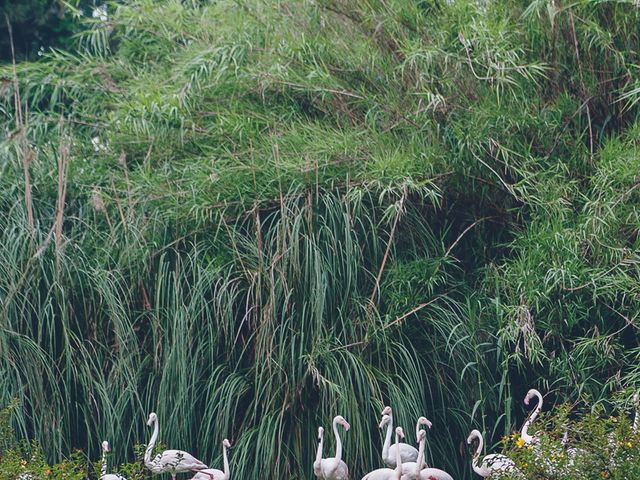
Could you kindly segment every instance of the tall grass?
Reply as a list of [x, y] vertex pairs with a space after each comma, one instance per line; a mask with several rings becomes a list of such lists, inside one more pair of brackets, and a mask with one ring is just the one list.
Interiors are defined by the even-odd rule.
[[[144, 425], [145, 414], [153, 409], [160, 414], [163, 438], [208, 460], [217, 454], [223, 436], [233, 440], [234, 476], [291, 478], [310, 473], [314, 451], [316, 425], [327, 425], [337, 411], [349, 419], [354, 429], [346, 434], [347, 450], [354, 473], [377, 465], [381, 441], [375, 420], [384, 404], [393, 403], [399, 421], [409, 426], [425, 410], [434, 418], [438, 440], [431, 453], [438, 459], [456, 447], [470, 420], [471, 399], [480, 398], [476, 377], [494, 382], [491, 371], [479, 356], [488, 348], [478, 344], [474, 306], [462, 303], [445, 288], [456, 284], [437, 236], [426, 225], [417, 206], [405, 206], [408, 226], [399, 228], [405, 241], [420, 246], [413, 254], [406, 248], [403, 260], [390, 260], [389, 274], [381, 286], [383, 298], [398, 298], [419, 284], [425, 289], [416, 296], [425, 306], [411, 315], [417, 305], [395, 305], [383, 311], [368, 302], [385, 251], [383, 212], [371, 196], [356, 203], [340, 192], [328, 192], [319, 197], [286, 200], [276, 209], [240, 219], [206, 238], [190, 239], [122, 266], [117, 256], [106, 253], [89, 257], [81, 246], [86, 225], [71, 229], [64, 254], [49, 248], [36, 259], [18, 295], [12, 298], [3, 333], [3, 402], [17, 394], [23, 405], [17, 420], [23, 434], [33, 434], [54, 456], [79, 446], [96, 456], [101, 438], [111, 438], [119, 459], [132, 455], [131, 447], [149, 436]], [[3, 240], [17, 246], [2, 252], [2, 265], [16, 269], [3, 272], [2, 292], [5, 299], [29, 258], [31, 240], [25, 227], [20, 237], [17, 226], [4, 232]], [[224, 243], [230, 246], [228, 259], [223, 262], [217, 254]], [[453, 458], [448, 467], [462, 475], [461, 463]], [[422, 269], [425, 257], [440, 268]], [[57, 263], [55, 255], [66, 255]]]

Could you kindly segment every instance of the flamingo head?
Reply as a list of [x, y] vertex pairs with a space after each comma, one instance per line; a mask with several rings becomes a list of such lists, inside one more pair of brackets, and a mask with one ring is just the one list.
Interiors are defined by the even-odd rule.
[[324, 432], [324, 428], [321, 426], [319, 427], [318, 428], [318, 438], [320, 441], [323, 437]]
[[223, 442], [223, 446], [226, 448], [230, 448], [231, 446], [231, 444], [228, 439], [224, 439]]
[[418, 419], [416, 427], [416, 437], [418, 437], [418, 433], [421, 429], [421, 425], [426, 425], [429, 429], [432, 428], [432, 422], [425, 417], [423, 416]]
[[402, 427], [398, 426], [395, 430], [396, 434], [399, 438], [404, 439], [405, 435]]
[[108, 442], [106, 440], [102, 442], [102, 448], [103, 452], [109, 452], [111, 450]]
[[386, 415], [390, 416], [392, 411], [390, 406], [385, 406], [381, 413], [382, 416]]
[[473, 443], [474, 438], [481, 438], [481, 435], [479, 431], [475, 429], [471, 431], [467, 439], [467, 444], [471, 445], [472, 441]]
[[417, 443], [419, 443], [423, 441], [425, 439], [426, 435], [426, 431], [422, 429], [421, 429], [417, 431]]
[[534, 389], [530, 389], [527, 393], [524, 399], [524, 403], [528, 406], [531, 400], [539, 395], [541, 398], [541, 395], [538, 390]]
[[350, 429], [350, 425], [346, 420], [345, 418], [339, 415], [334, 418], [334, 422], [337, 424], [341, 424], [345, 429], [345, 431], [348, 431]]
[[157, 421], [157, 415], [155, 412], [151, 412], [153, 413], [150, 413], [149, 418], [148, 416], [147, 426], [151, 426], [153, 422]]
[[389, 415], [385, 415], [387, 414], [383, 415], [381, 421], [379, 425], [379, 428], [382, 428], [389, 423], [390, 419]]

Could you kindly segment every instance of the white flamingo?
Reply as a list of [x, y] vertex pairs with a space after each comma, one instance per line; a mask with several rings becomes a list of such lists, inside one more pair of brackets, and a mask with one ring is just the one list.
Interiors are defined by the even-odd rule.
[[[400, 480], [402, 475], [402, 464], [400, 450], [398, 446], [400, 445], [400, 438], [404, 438], [404, 433], [402, 427], [396, 427], [395, 446], [396, 448], [394, 449], [396, 456], [395, 464], [397, 465], [394, 469], [388, 468], [383, 468], [375, 470], [365, 475], [361, 480]], [[382, 418], [384, 419], [387, 415]]]
[[227, 450], [231, 447], [231, 445], [228, 439], [224, 439], [222, 443], [223, 447], [223, 465], [224, 471], [217, 469], [208, 469], [200, 470], [191, 480], [230, 480], [230, 473]]
[[[406, 475], [414, 475], [419, 458], [419, 452], [418, 457], [414, 463], [413, 461], [407, 462], [402, 462], [402, 473], [403, 477]], [[427, 418], [422, 416], [417, 420], [416, 427], [416, 438], [418, 438], [420, 430], [423, 425], [427, 426], [429, 429], [432, 428], [432, 422], [427, 419]], [[421, 463], [420, 462], [421, 467], [427, 467], [426, 463], [424, 463], [424, 457]]]
[[471, 444], [475, 438], [478, 440], [478, 446], [472, 460], [472, 465], [474, 472], [484, 478], [489, 477], [494, 474], [503, 475], [507, 474], [521, 478], [525, 478], [517, 468], [514, 462], [503, 454], [491, 454], [487, 455], [480, 461], [480, 455], [483, 449], [484, 444], [482, 435], [478, 430], [473, 429], [467, 439], [467, 443]]
[[639, 422], [640, 396], [638, 393], [635, 393], [633, 397], [633, 401], [635, 408], [635, 412], [633, 424], [632, 429], [632, 430], [635, 435], [638, 431]]
[[538, 399], [537, 405], [523, 425], [520, 435], [526, 445], [534, 444], [538, 444], [540, 441], [539, 437], [530, 435], [528, 432], [528, 429], [533, 423], [539, 414], [542, 408], [543, 404], [543, 399], [542, 395], [538, 390], [534, 389], [530, 389], [526, 395], [524, 399], [524, 403], [528, 406], [532, 398], [535, 397]]
[[569, 444], [568, 431], [565, 430], [563, 437], [561, 440], [561, 444], [566, 448], [567, 458], [567, 466], [572, 467], [580, 457], [584, 457], [589, 454], [587, 451], [581, 448], [573, 447], [568, 447]]
[[[446, 472], [440, 469], [428, 467], [420, 469], [417, 466], [421, 461], [424, 462], [424, 452], [427, 432], [424, 430], [420, 430], [417, 437], [420, 444], [418, 462], [410, 462], [406, 464], [403, 464], [403, 474], [400, 480], [453, 480], [453, 478]], [[414, 467], [412, 472], [405, 473], [405, 466], [410, 465]]]
[[425, 453], [426, 435], [426, 431], [420, 428], [421, 425], [425, 425], [430, 429], [432, 426], [431, 422], [424, 417], [420, 417], [416, 429], [416, 436], [419, 446], [417, 462], [409, 462], [402, 464], [402, 475], [401, 480], [454, 480], [447, 472], [439, 469], [426, 467], [424, 468], [418, 467], [425, 465], [424, 459]]
[[[383, 428], [386, 423], [387, 429], [385, 440], [382, 451], [382, 459], [385, 464], [390, 467], [396, 467], [396, 454], [395, 449], [400, 448], [401, 463], [412, 462], [417, 462], [418, 450], [414, 447], [405, 443], [400, 443], [397, 445], [391, 445], [391, 438], [393, 427], [393, 418], [391, 406], [386, 406], [383, 410], [381, 414], [383, 418], [380, 424], [380, 428]], [[385, 422], [385, 416], [388, 417]]]
[[318, 438], [319, 442], [316, 455], [316, 458], [313, 465], [314, 473], [317, 477], [321, 477], [322, 473], [321, 466], [323, 446], [324, 428], [320, 426], [318, 429]]
[[124, 476], [117, 474], [107, 474], [107, 460], [106, 455], [110, 450], [109, 444], [106, 440], [102, 442], [102, 460], [100, 480], [127, 480]]
[[152, 412], [149, 416], [147, 426], [154, 424], [154, 430], [145, 452], [144, 461], [146, 468], [150, 470], [152, 474], [170, 473], [173, 480], [175, 480], [177, 473], [184, 472], [196, 472], [201, 470], [208, 469], [208, 466], [188, 453], [180, 450], [166, 450], [160, 453], [152, 459], [151, 454], [156, 443], [159, 433], [157, 414]]
[[337, 427], [338, 424], [342, 425], [347, 432], [350, 427], [349, 423], [341, 416], [339, 415], [334, 418], [332, 423], [333, 429], [336, 439], [336, 450], [335, 457], [327, 458], [322, 458], [323, 437], [324, 429], [319, 427], [318, 432], [320, 441], [314, 465], [314, 472], [318, 478], [329, 480], [347, 480], [349, 477], [349, 472], [346, 463], [341, 459], [342, 455], [342, 442]]

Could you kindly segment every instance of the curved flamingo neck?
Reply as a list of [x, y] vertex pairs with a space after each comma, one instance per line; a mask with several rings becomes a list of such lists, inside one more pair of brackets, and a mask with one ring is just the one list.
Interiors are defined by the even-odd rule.
[[533, 395], [538, 398], [538, 403], [533, 411], [525, 422], [521, 430], [521, 437], [525, 442], [527, 444], [531, 443], [534, 439], [531, 435], [528, 434], [528, 429], [537, 417], [542, 408], [543, 402], [542, 396], [539, 391], [533, 389]]
[[151, 454], [156, 443], [159, 433], [159, 429], [157, 417], [154, 421], [154, 429], [151, 438], [145, 451], [144, 460], [145, 464], [151, 463]]
[[419, 443], [418, 456], [416, 462], [416, 468], [415, 472], [416, 480], [420, 480], [420, 472], [424, 463], [424, 459], [426, 439], [426, 435], [422, 437]]
[[396, 466], [395, 470], [396, 474], [398, 480], [401, 478], [402, 472], [402, 466], [401, 455], [399, 445], [399, 436], [397, 432], [396, 432], [395, 436], [396, 456]]
[[478, 464], [478, 460], [483, 449], [484, 444], [482, 435], [476, 432], [475, 436], [478, 440], [478, 446], [472, 460], [472, 467], [475, 472], [483, 477], [486, 477], [486, 473]]
[[336, 448], [335, 459], [338, 461], [342, 460], [341, 459], [342, 453], [342, 444], [340, 436], [337, 427], [337, 419], [334, 418], [333, 423], [333, 428], [334, 434], [336, 438]]
[[224, 476], [225, 480], [230, 478], [230, 471], [229, 466], [227, 449], [226, 445], [223, 444], [223, 460]]
[[317, 452], [315, 462], [317, 463], [321, 462], [322, 458], [324, 432], [321, 432]]
[[101, 480], [106, 476], [107, 470], [107, 466], [106, 451], [103, 447], [102, 457], [101, 474], [100, 478]]
[[393, 418], [391, 413], [389, 413], [389, 420], [387, 424], [387, 429], [385, 437], [385, 441], [383, 445], [382, 456], [385, 463], [388, 455], [391, 443], [392, 432], [393, 426]]

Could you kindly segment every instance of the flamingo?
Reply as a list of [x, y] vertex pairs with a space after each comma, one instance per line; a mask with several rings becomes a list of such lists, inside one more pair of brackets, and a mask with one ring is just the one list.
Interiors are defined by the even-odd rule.
[[[416, 466], [418, 465], [419, 456], [415, 462], [402, 462], [402, 475], [413, 475], [416, 470]], [[427, 418], [422, 416], [417, 420], [416, 427], [416, 437], [417, 439], [422, 425], [426, 425], [428, 428], [432, 428], [432, 423]], [[424, 467], [428, 466], [424, 463], [424, 457], [420, 466]]]
[[319, 442], [316, 455], [316, 458], [313, 465], [314, 473], [317, 477], [321, 477], [321, 464], [322, 458], [323, 444], [324, 428], [320, 426], [318, 429], [318, 438]]
[[588, 453], [587, 451], [581, 448], [573, 447], [567, 448], [569, 443], [568, 435], [568, 431], [565, 430], [561, 443], [566, 449], [567, 456], [568, 458], [567, 462], [567, 466], [572, 467], [575, 463], [578, 458], [586, 456]]
[[[453, 478], [446, 472], [440, 469], [427, 467], [420, 470], [417, 466], [420, 462], [424, 462], [424, 446], [426, 438], [426, 430], [420, 430], [417, 437], [420, 445], [419, 450], [418, 463], [411, 462], [403, 464], [403, 474], [400, 480], [453, 480]], [[405, 473], [405, 466], [412, 466], [414, 467], [413, 471]]]
[[632, 430], [635, 435], [638, 431], [639, 422], [640, 396], [638, 393], [635, 393], [633, 397], [633, 401], [635, 408], [635, 412], [633, 424], [632, 429]]
[[126, 480], [125, 477], [118, 474], [106, 474], [107, 468], [107, 460], [106, 455], [110, 450], [109, 444], [106, 440], [102, 442], [102, 460], [100, 480]]
[[425, 465], [424, 458], [426, 439], [426, 430], [420, 429], [420, 425], [427, 425], [429, 429], [433, 426], [430, 421], [424, 417], [421, 416], [416, 427], [416, 435], [419, 446], [419, 450], [417, 462], [409, 462], [402, 464], [402, 475], [401, 480], [454, 480], [446, 471], [434, 468], [422, 468], [418, 466]]
[[[393, 421], [392, 410], [390, 406], [386, 406], [383, 410], [381, 414], [383, 418], [380, 424], [380, 428], [383, 428], [386, 423], [387, 429], [385, 440], [382, 451], [382, 459], [385, 464], [390, 467], [396, 467], [396, 459], [395, 448], [400, 448], [401, 463], [412, 462], [416, 462], [418, 454], [418, 450], [414, 447], [405, 443], [400, 443], [399, 446], [395, 445], [391, 445], [391, 438], [393, 427]], [[385, 416], [388, 417], [385, 422]]]
[[[365, 475], [361, 480], [400, 480], [402, 475], [402, 464], [399, 443], [400, 438], [404, 438], [404, 433], [402, 427], [396, 427], [395, 448], [396, 459], [395, 464], [397, 465], [394, 469], [388, 468], [383, 468], [375, 470]], [[386, 414], [383, 418], [384, 421], [387, 416]]]
[[230, 478], [229, 462], [228, 461], [227, 451], [231, 446], [231, 445], [228, 439], [224, 439], [222, 443], [223, 447], [223, 465], [224, 471], [217, 469], [207, 469], [201, 470], [190, 480], [229, 480]]
[[337, 425], [340, 424], [348, 431], [350, 427], [349, 423], [341, 416], [339, 415], [334, 418], [332, 423], [333, 429], [336, 439], [336, 450], [335, 457], [327, 458], [322, 458], [323, 435], [324, 429], [319, 426], [318, 433], [320, 442], [318, 448], [316, 459], [314, 463], [314, 473], [319, 478], [327, 480], [347, 480], [349, 476], [348, 468], [345, 462], [341, 459], [342, 455], [342, 444]]
[[473, 429], [467, 439], [467, 443], [471, 444], [474, 439], [478, 439], [478, 446], [472, 460], [472, 466], [474, 471], [483, 478], [487, 478], [494, 474], [507, 474], [521, 478], [525, 478], [517, 468], [514, 462], [503, 454], [494, 454], [486, 455], [479, 463], [479, 458], [484, 444], [482, 435], [478, 430]]
[[156, 443], [159, 433], [158, 419], [156, 413], [152, 412], [148, 417], [147, 426], [154, 424], [154, 430], [145, 452], [144, 461], [146, 468], [150, 470], [152, 474], [171, 473], [172, 480], [176, 480], [176, 474], [182, 472], [196, 472], [201, 470], [208, 469], [208, 466], [188, 453], [180, 450], [166, 450], [160, 453], [151, 460], [151, 454]]
[[534, 389], [530, 389], [527, 393], [524, 399], [524, 403], [528, 406], [530, 402], [533, 397], [537, 397], [538, 401], [536, 406], [522, 427], [520, 435], [526, 445], [534, 444], [538, 444], [540, 441], [539, 437], [530, 435], [528, 433], [528, 429], [532, 424], [537, 417], [541, 410], [543, 405], [543, 399], [542, 395], [538, 390]]

